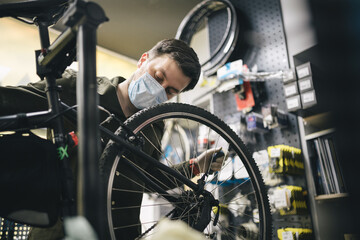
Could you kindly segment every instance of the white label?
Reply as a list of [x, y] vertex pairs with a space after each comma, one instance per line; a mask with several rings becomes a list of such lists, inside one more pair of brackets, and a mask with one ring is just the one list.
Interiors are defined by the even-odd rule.
[[226, 64], [224, 66], [217, 70], [217, 78], [220, 80], [229, 79], [237, 77], [238, 75], [242, 73], [242, 69], [243, 61], [240, 59]]
[[305, 93], [301, 96], [303, 97], [303, 102], [306, 103], [307, 103], [315, 101], [315, 96], [314, 91], [309, 92]]
[[254, 223], [259, 223], [260, 219], [259, 214], [259, 210], [258, 209], [254, 209], [253, 212], [253, 219]]
[[298, 108], [300, 106], [299, 101], [300, 100], [296, 97], [294, 98], [286, 99], [287, 107], [289, 109]]
[[272, 148], [270, 153], [272, 158], [275, 157], [280, 157], [281, 155], [281, 149], [279, 148]]
[[294, 85], [289, 86], [285, 87], [285, 95], [288, 96], [292, 95], [297, 93], [296, 88], [296, 86]]
[[311, 80], [309, 79], [303, 81], [299, 81], [299, 86], [300, 90], [305, 90], [311, 88]]
[[298, 78], [301, 78], [309, 75], [309, 71], [308, 67], [305, 67], [297, 70]]
[[282, 240], [294, 240], [293, 235], [294, 234], [290, 231], [285, 231], [283, 232], [282, 233]]
[[286, 189], [278, 189], [274, 191], [274, 196], [275, 208], [277, 209], [281, 209], [289, 207], [288, 205]]

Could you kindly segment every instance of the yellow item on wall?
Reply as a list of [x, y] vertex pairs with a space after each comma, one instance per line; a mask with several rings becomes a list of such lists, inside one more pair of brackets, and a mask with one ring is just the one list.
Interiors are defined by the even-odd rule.
[[285, 145], [277, 145], [273, 146], [269, 146], [267, 150], [268, 150], [269, 160], [269, 171], [274, 173], [285, 174], [302, 174], [304, 171], [304, 166], [300, 149], [293, 147]]
[[313, 234], [311, 229], [301, 228], [285, 228], [283, 229], [278, 229], [277, 231], [278, 239], [283, 240], [289, 240], [291, 239], [296, 240], [300, 240], [313, 239]]

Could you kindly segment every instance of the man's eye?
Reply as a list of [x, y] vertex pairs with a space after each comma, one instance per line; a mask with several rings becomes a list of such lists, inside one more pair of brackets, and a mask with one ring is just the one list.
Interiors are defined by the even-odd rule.
[[157, 76], [155, 76], [155, 78], [160, 84], [164, 81], [163, 80], [161, 77]]

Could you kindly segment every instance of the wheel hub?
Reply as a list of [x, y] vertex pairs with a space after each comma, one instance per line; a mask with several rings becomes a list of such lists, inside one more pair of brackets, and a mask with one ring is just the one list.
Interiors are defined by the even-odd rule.
[[211, 214], [213, 207], [219, 207], [219, 201], [215, 200], [212, 194], [206, 191], [201, 195], [197, 195], [192, 191], [186, 191], [179, 197], [178, 201], [175, 205], [175, 209], [171, 217], [172, 220], [181, 220], [185, 222], [190, 226], [195, 229], [202, 232], [204, 230], [211, 220]]

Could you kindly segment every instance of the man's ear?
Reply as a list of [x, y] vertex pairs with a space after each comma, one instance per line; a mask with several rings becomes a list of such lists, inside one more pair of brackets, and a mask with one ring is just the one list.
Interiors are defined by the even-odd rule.
[[146, 52], [147, 53], [143, 53], [137, 64], [137, 66], [139, 69], [142, 65], [149, 57], [148, 53]]

